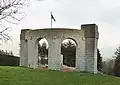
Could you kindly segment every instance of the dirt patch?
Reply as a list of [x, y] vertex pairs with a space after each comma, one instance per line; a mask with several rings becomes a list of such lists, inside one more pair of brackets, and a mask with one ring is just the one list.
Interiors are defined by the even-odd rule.
[[66, 66], [62, 66], [61, 71], [64, 72], [71, 72], [75, 71], [75, 68], [68, 67]]
[[[62, 73], [63, 72], [71, 72], [75, 71], [75, 69], [63, 66], [61, 68]], [[48, 67], [39, 66], [38, 69], [43, 70], [48, 70]]]
[[43, 70], [48, 70], [48, 67], [45, 67], [39, 66], [38, 69]]

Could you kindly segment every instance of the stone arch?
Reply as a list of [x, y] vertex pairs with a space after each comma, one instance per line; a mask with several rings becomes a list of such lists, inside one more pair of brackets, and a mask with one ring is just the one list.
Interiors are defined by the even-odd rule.
[[[64, 38], [64, 39], [63, 38], [61, 43], [61, 55], [62, 55], [62, 60], [61, 60], [63, 65], [66, 65], [70, 67], [76, 67], [76, 48], [78, 44], [77, 41], [74, 38], [70, 38], [70, 37], [69, 38]], [[65, 48], [62, 44], [65, 44], [64, 42], [65, 42], [65, 39], [68, 44], [68, 41], [71, 42], [71, 44], [73, 44], [73, 46], [71, 47], [70, 46], [67, 46], [67, 48]], [[67, 41], [67, 40], [69, 40]], [[66, 51], [64, 52], [64, 51]], [[70, 49], [69, 49], [70, 48]], [[66, 53], [65, 52], [66, 52]]]
[[74, 41], [76, 43], [76, 47], [78, 47], [78, 43], [79, 45], [78, 40], [74, 37], [63, 37], [61, 40], [61, 44], [62, 42], [62, 41], [66, 39], [70, 39]]
[[[35, 44], [36, 51], [37, 57], [37, 66], [43, 66], [48, 67], [48, 53], [49, 45], [50, 44], [45, 44], [48, 45], [47, 48], [48, 49], [42, 49], [41, 51], [40, 44], [39, 42], [43, 39], [45, 39], [47, 43], [48, 43], [48, 40], [47, 39], [43, 37], [40, 37], [36, 39]], [[41, 55], [40, 51], [44, 52], [43, 51], [45, 52], [45, 54], [42, 53]], [[41, 46], [42, 46], [42, 45], [41, 44]], [[43, 55], [42, 56], [42, 54], [43, 54]]]
[[[28, 63], [28, 67], [33, 68], [37, 68], [37, 64], [38, 48], [38, 44], [37, 44], [39, 39], [44, 38], [46, 38], [47, 39], [49, 44], [50, 44], [49, 53], [48, 51], [49, 58], [48, 69], [56, 70], [60, 70], [61, 68], [61, 59], [60, 61], [61, 55], [61, 49], [60, 51], [62, 41], [67, 38], [67, 39], [72, 38], [72, 40], [76, 41], [76, 65], [75, 70], [78, 71], [83, 71], [92, 72], [96, 73], [97, 71], [97, 44], [99, 36], [98, 29], [97, 25], [95, 24], [85, 24], [81, 26], [81, 30], [79, 29], [59, 28], [61, 29], [57, 28], [51, 29], [52, 28], [34, 29], [36, 30], [28, 29], [27, 30], [25, 29], [21, 30], [20, 40], [21, 42], [20, 60], [20, 64], [21, 66], [25, 66], [24, 61], [25, 57], [24, 59], [25, 54], [26, 56], [25, 52], [28, 52]], [[25, 45], [25, 41], [26, 37], [28, 40], [28, 51], [26, 49]], [[39, 38], [40, 36], [41, 38]]]
[[78, 44], [76, 39], [74, 38], [69, 37], [64, 39], [70, 39], [74, 41], [77, 47]]

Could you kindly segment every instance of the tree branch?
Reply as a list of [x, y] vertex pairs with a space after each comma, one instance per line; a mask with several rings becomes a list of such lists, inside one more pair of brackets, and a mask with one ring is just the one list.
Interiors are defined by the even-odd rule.
[[[8, 23], [13, 24], [17, 24], [24, 18], [23, 14], [25, 13], [21, 11], [21, 9], [28, 5], [29, 1], [30, 0], [0, 0], [0, 29], [4, 29], [0, 31], [0, 37], [1, 35], [0, 39], [1, 38], [6, 41], [6, 40], [10, 40], [11, 38], [10, 37], [6, 32], [9, 28], [8, 29], [7, 24], [10, 24]], [[2, 26], [3, 22], [6, 26], [2, 27], [4, 26]]]

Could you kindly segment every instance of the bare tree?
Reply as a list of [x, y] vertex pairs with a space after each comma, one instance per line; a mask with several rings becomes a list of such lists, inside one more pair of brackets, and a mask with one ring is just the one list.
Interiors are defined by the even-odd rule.
[[0, 0], [0, 40], [2, 40], [6, 41], [11, 39], [9, 35], [8, 36], [8, 32], [7, 32], [10, 27], [8, 27], [8, 24], [18, 24], [19, 21], [22, 20], [25, 14], [25, 12], [23, 12], [23, 8], [26, 6], [28, 6], [28, 4], [29, 0]]

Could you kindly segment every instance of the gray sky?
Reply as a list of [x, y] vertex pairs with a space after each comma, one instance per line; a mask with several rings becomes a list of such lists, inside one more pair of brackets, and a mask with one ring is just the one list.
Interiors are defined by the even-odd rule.
[[53, 23], [53, 27], [63, 27], [80, 29], [81, 24], [86, 24], [95, 23], [98, 25], [100, 34], [100, 37], [98, 45], [102, 55], [105, 58], [111, 58], [114, 53], [114, 52], [119, 45], [120, 43], [120, 37], [119, 39], [120, 33], [120, 23], [119, 25], [120, 17], [120, 1], [118, 0], [41, 0], [31, 0], [30, 5], [26, 10], [25, 8], [26, 13], [26, 17], [21, 21], [19, 25], [13, 27], [10, 34], [12, 36], [13, 40], [12, 42], [9, 42], [6, 44], [1, 45], [1, 48], [5, 50], [7, 49], [13, 51], [15, 55], [17, 55], [19, 54], [18, 49], [19, 51], [19, 40], [20, 30], [23, 29], [32, 29], [45, 28], [50, 27], [50, 11], [52, 11], [54, 16], [56, 20], [57, 21]]

